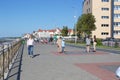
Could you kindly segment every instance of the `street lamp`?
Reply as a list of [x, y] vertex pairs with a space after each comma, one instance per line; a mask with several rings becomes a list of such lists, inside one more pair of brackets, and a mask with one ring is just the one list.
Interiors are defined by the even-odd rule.
[[77, 33], [76, 22], [76, 16], [74, 16], [75, 21], [74, 25], [75, 29], [75, 45], [77, 42]]

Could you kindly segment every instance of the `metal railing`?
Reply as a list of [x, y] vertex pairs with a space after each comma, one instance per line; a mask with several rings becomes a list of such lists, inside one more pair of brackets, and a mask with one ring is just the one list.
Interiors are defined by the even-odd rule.
[[0, 80], [4, 80], [5, 78], [5, 73], [9, 73], [8, 72], [10, 68], [10, 64], [11, 65], [15, 55], [17, 54], [17, 52], [21, 45], [21, 41], [16, 41], [18, 42], [14, 42], [10, 44], [6, 44], [1, 46], [0, 55]]

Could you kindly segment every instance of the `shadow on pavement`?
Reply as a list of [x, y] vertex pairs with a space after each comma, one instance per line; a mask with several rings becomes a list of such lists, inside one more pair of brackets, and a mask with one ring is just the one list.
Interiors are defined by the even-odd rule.
[[22, 59], [23, 55], [24, 45], [22, 45], [19, 50], [17, 55], [13, 63], [12, 62], [12, 66], [8, 73], [7, 78], [4, 80], [20, 80], [20, 75], [22, 71], [21, 72]]
[[34, 58], [40, 55], [41, 54], [36, 54], [32, 57]]

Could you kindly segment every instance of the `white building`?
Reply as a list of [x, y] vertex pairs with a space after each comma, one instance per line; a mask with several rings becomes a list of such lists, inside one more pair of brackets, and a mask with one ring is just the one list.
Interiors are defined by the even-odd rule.
[[58, 27], [57, 29], [47, 30], [43, 30], [39, 29], [38, 32], [39, 38], [44, 37], [48, 37], [56, 35], [54, 34], [60, 35], [61, 33], [61, 31]]

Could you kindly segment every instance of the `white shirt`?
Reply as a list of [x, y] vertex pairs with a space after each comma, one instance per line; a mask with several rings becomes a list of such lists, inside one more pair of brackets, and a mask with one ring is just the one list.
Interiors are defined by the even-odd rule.
[[91, 40], [88, 38], [86, 38], [86, 45], [90, 45]]
[[120, 78], [120, 65], [116, 71], [116, 75]]
[[27, 47], [29, 45], [33, 45], [34, 41], [33, 39], [28, 39], [27, 42]]

